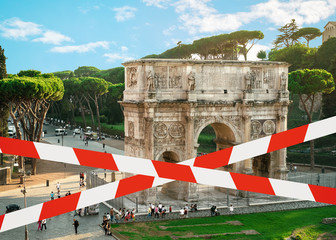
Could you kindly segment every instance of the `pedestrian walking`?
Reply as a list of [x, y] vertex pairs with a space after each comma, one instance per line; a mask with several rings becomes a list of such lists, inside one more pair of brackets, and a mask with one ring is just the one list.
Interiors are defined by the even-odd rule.
[[38, 223], [38, 229], [36, 230], [41, 230], [41, 220], [39, 220]]
[[103, 143], [103, 149], [105, 149], [105, 143]]
[[294, 166], [294, 172], [295, 174], [297, 170], [297, 166]]
[[77, 228], [78, 230], [79, 222], [75, 219], [73, 219], [74, 224], [73, 222], [73, 224], [75, 229], [75, 234], [77, 234], [78, 233]]
[[41, 222], [41, 232], [43, 229], [44, 226], [46, 231], [47, 230], [46, 221], [46, 219], [43, 219]]
[[57, 182], [56, 186], [58, 193], [60, 190], [60, 184], [61, 183]]
[[54, 200], [54, 194], [52, 190], [50, 196], [51, 200]]

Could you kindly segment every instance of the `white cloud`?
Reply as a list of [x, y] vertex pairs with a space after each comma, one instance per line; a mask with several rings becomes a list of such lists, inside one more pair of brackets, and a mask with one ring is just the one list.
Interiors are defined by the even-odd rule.
[[171, 35], [174, 30], [176, 29], [176, 26], [174, 25], [172, 26], [167, 29], [163, 30], [163, 34], [166, 35]]
[[70, 45], [66, 46], [54, 47], [51, 49], [51, 52], [64, 53], [70, 53], [74, 52], [81, 53], [90, 52], [94, 52], [96, 48], [101, 48], [108, 49], [110, 44], [110, 42], [106, 41], [96, 41], [98, 42], [93, 42], [85, 44], [79, 45]]
[[[270, 0], [250, 6], [250, 11], [231, 13], [224, 13], [220, 12], [209, 4], [213, 0], [179, 0], [175, 2], [166, 1], [162, 1], [175, 8], [176, 13], [179, 15], [179, 19], [182, 24], [181, 29], [189, 31], [190, 34], [205, 33], [211, 33], [223, 31], [235, 31], [244, 25], [256, 20], [266, 20], [278, 26], [281, 26], [287, 23], [294, 17], [299, 25], [316, 23], [329, 17], [335, 13], [336, 9], [336, 0]], [[146, 4], [161, 7], [161, 1], [158, 2], [159, 6], [152, 0], [143, 0]]]
[[0, 31], [2, 31], [1, 35], [4, 37], [9, 38], [22, 40], [26, 40], [28, 36], [32, 36], [41, 34], [42, 33], [42, 29], [40, 28], [43, 26], [32, 22], [25, 22], [21, 20], [18, 18], [12, 18], [6, 20], [1, 23], [0, 24]]
[[274, 0], [270, 0], [264, 3], [257, 4], [251, 7], [251, 12], [248, 14], [254, 15], [258, 18], [263, 17], [267, 19], [271, 22], [279, 26], [283, 25], [287, 23], [294, 18], [299, 25], [316, 23], [322, 20], [327, 18], [335, 13], [336, 5], [336, 0], [292, 0], [286, 1]]
[[100, 8], [100, 6], [99, 5], [95, 5], [91, 6], [91, 5], [89, 6], [82, 6], [78, 7], [78, 9], [81, 13], [85, 14], [93, 10], [99, 10]]
[[42, 37], [31, 40], [34, 42], [41, 42], [46, 44], [50, 44], [59, 45], [63, 42], [67, 41], [71, 41], [73, 40], [69, 37], [57, 32], [48, 30], [49, 31], [44, 32]]
[[167, 7], [171, 1], [169, 0], [143, 0], [144, 3], [148, 6], [155, 6], [159, 8], [167, 8]]
[[107, 53], [103, 55], [105, 56], [103, 57], [106, 57], [108, 62], [113, 62], [118, 60], [125, 61], [133, 60], [135, 58], [121, 54], [115, 53]]
[[121, 49], [122, 52], [128, 51], [128, 48], [126, 46], [122, 46]]
[[131, 18], [135, 17], [135, 11], [138, 9], [129, 6], [125, 6], [120, 8], [115, 8], [113, 9], [116, 13], [115, 17], [118, 22], [125, 21]]

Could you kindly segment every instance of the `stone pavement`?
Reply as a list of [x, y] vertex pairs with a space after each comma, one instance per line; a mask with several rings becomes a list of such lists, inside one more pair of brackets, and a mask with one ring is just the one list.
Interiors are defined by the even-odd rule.
[[[27, 196], [27, 206], [31, 206], [37, 204], [50, 200], [50, 191], [57, 192], [55, 184], [59, 181], [61, 185], [61, 195], [63, 196], [69, 190], [73, 193], [83, 190], [79, 188], [79, 172], [84, 172], [93, 170], [93, 168], [72, 165], [47, 161], [37, 160], [37, 167], [38, 175], [29, 177], [26, 182]], [[104, 205], [100, 203], [100, 211], [99, 215], [92, 216], [76, 217], [80, 225], [78, 229], [79, 234], [75, 236], [72, 224], [73, 222], [73, 213], [67, 213], [47, 220], [47, 231], [37, 231], [37, 223], [28, 224], [29, 239], [112, 239], [112, 236], [104, 236], [103, 230], [98, 226], [102, 221], [104, 213], [110, 210]], [[0, 215], [5, 213], [5, 206], [12, 203], [17, 204], [23, 208], [23, 196], [21, 192], [22, 185], [18, 184], [18, 179], [10, 185], [0, 186]], [[98, 151], [103, 151], [101, 142], [90, 142], [88, 147], [85, 146], [83, 141], [80, 140], [78, 134], [74, 139], [71, 135], [63, 137], [63, 144], [69, 146]], [[24, 239], [24, 227], [19, 228], [0, 233], [0, 239]], [[58, 141], [59, 137], [54, 136], [54, 127], [48, 126], [48, 133], [45, 140], [53, 144], [62, 145]], [[109, 146], [107, 142], [105, 148], [107, 152], [123, 154], [123, 151]], [[49, 180], [49, 187], [46, 186], [46, 180]]]
[[[30, 239], [106, 239], [113, 239], [109, 236], [104, 237], [102, 229], [97, 225], [102, 222], [103, 216], [105, 212], [110, 210], [102, 204], [100, 204], [100, 211], [99, 215], [78, 217], [79, 216], [74, 217], [79, 220], [79, 228], [78, 228], [80, 235], [75, 236], [73, 227], [72, 225], [74, 213], [72, 212], [57, 216], [47, 220], [47, 231], [37, 231], [37, 223], [28, 224], [29, 235]], [[29, 206], [50, 200], [50, 192], [52, 191], [57, 192], [56, 187], [57, 181], [51, 181], [49, 187], [47, 187], [43, 184], [34, 185], [34, 186], [27, 187], [27, 205]], [[5, 213], [5, 206], [11, 203], [15, 203], [23, 207], [23, 196], [19, 188], [17, 189], [1, 192], [0, 193], [0, 214]], [[71, 191], [73, 193], [83, 190], [79, 188], [79, 177], [75, 175], [60, 180], [61, 188], [61, 195], [63, 196], [67, 191]], [[19, 228], [0, 233], [0, 239], [23, 239], [24, 235], [24, 227]]]

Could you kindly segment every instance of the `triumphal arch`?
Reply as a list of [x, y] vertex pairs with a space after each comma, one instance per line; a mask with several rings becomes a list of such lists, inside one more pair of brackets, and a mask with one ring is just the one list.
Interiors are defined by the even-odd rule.
[[[124, 109], [125, 125], [125, 155], [171, 162], [178, 162], [195, 157], [197, 153], [199, 135], [206, 126], [211, 125], [216, 133], [215, 142], [218, 150], [286, 130], [287, 126], [287, 112], [289, 103], [288, 84], [288, 64], [282, 62], [254, 61], [190, 60], [166, 59], [141, 59], [124, 63], [125, 69], [125, 86], [124, 97], [121, 103]], [[283, 179], [286, 178], [286, 148], [278, 151], [234, 164], [225, 168], [231, 171]], [[175, 182], [163, 186], [161, 191], [178, 199], [193, 200], [197, 197], [194, 184]], [[140, 194], [143, 203], [150, 192], [146, 191]]]

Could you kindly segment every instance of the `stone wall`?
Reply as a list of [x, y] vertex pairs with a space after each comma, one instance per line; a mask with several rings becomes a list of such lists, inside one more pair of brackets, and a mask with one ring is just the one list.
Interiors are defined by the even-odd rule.
[[6, 167], [4, 168], [0, 168], [0, 185], [5, 185], [10, 183], [11, 181], [11, 169], [10, 167]]
[[[263, 204], [256, 204], [248, 206], [242, 207], [234, 207], [234, 214], [247, 214], [267, 212], [271, 212], [302, 209], [308, 208], [312, 208], [330, 206], [329, 204], [326, 204], [308, 201], [294, 201], [290, 202], [282, 202]], [[136, 222], [156, 221], [165, 220], [180, 219], [179, 211], [173, 211], [172, 213], [168, 213], [164, 218], [147, 217], [147, 214], [136, 214]], [[211, 216], [210, 209], [201, 209], [195, 212], [188, 212], [188, 218], [208, 217]], [[224, 207], [222, 208], [218, 208], [218, 212], [222, 215], [229, 215], [228, 207]]]

